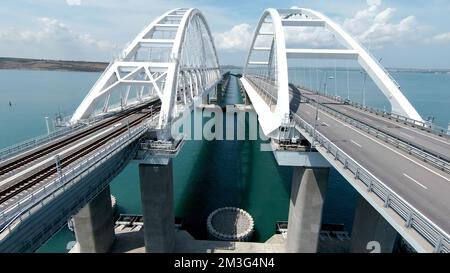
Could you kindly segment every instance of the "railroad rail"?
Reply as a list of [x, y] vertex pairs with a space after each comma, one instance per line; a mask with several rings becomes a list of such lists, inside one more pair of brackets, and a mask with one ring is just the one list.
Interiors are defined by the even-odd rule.
[[139, 123], [153, 115], [153, 111], [146, 112], [140, 114], [136, 114], [149, 106], [155, 107], [152, 109], [159, 111], [160, 105], [159, 101], [155, 101], [150, 104], [147, 104], [116, 118], [109, 120], [84, 131], [59, 141], [32, 153], [32, 160], [27, 157], [23, 158], [19, 158], [3, 166], [1, 170], [3, 175], [8, 170], [12, 170], [40, 157], [67, 145], [86, 136], [119, 122], [127, 117], [134, 115], [138, 115], [138, 117], [126, 124], [123, 124], [115, 130], [78, 149], [75, 150], [62, 157], [58, 160], [50, 162], [43, 167], [34, 172], [31, 171], [20, 177], [20, 181], [15, 181], [0, 186], [0, 205], [4, 203], [18, 194], [27, 190], [43, 181], [53, 175], [56, 174], [69, 165], [79, 159], [94, 151], [112, 139], [120, 135]]

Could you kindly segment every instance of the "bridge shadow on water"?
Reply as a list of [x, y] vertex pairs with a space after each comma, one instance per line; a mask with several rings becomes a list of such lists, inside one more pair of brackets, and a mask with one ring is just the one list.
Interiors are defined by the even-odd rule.
[[[262, 152], [260, 148], [261, 140], [253, 141], [187, 141], [178, 157], [174, 159], [174, 191], [175, 215], [185, 218], [185, 228], [197, 239], [207, 239], [206, 221], [209, 214], [217, 208], [225, 206], [234, 206], [244, 209], [252, 215], [255, 225], [254, 241], [262, 242], [267, 240], [275, 233], [275, 221], [286, 221], [288, 217], [290, 190], [292, 171], [292, 167], [279, 167], [276, 162], [271, 152]], [[327, 196], [323, 214], [323, 223], [343, 223], [350, 232], [357, 195], [356, 191], [333, 168], [330, 173]], [[131, 162], [111, 184], [111, 193], [116, 197], [120, 213], [142, 214], [139, 186], [138, 163]], [[74, 234], [65, 227], [60, 231], [37, 252], [65, 252], [67, 243], [76, 239]], [[230, 82], [230, 86], [224, 99], [225, 103], [241, 103], [239, 91], [233, 77]], [[248, 118], [246, 122], [248, 128]]]
[[[177, 216], [183, 217], [186, 229], [197, 239], [207, 239], [206, 219], [211, 212], [220, 207], [231, 206], [242, 208], [251, 214], [255, 223], [255, 230], [253, 241], [264, 241], [268, 239], [274, 234], [276, 221], [287, 220], [289, 203], [291, 169], [277, 166], [272, 153], [260, 151], [261, 141], [237, 141], [216, 140], [212, 141], [188, 141], [179, 155], [174, 161], [174, 178], [176, 207], [175, 212]], [[233, 77], [224, 101], [228, 103], [235, 103], [236, 98], [239, 94]], [[246, 126], [248, 129], [248, 117], [246, 117]]]
[[[275, 232], [275, 221], [287, 220], [289, 201], [291, 168], [276, 167], [276, 163], [271, 153], [259, 151], [259, 141], [211, 141], [199, 143], [185, 143], [186, 152], [193, 148], [187, 146], [201, 145], [197, 158], [192, 164], [193, 168], [189, 174], [184, 173], [180, 170], [175, 171], [176, 216], [184, 217], [186, 229], [197, 239], [205, 239], [207, 235], [206, 226], [206, 219], [211, 212], [220, 207], [231, 206], [242, 208], [251, 214], [255, 222], [255, 234], [253, 240], [258, 241], [265, 241]], [[178, 169], [184, 162], [183, 153], [174, 162], [174, 169]]]

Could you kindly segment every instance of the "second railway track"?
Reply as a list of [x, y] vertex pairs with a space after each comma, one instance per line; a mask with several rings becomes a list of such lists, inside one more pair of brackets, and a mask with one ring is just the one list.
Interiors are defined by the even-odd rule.
[[64, 137], [52, 144], [44, 147], [28, 154], [25, 156], [19, 157], [14, 159], [9, 162], [5, 159], [6, 163], [0, 164], [0, 176], [12, 171], [15, 169], [20, 167], [41, 157], [57, 150], [71, 143], [91, 134], [95, 132], [111, 125], [129, 116], [130, 115], [150, 106], [159, 106], [159, 100], [158, 100], [139, 107], [126, 112], [99, 124], [95, 125], [91, 128], [86, 129], [69, 136], [70, 137]]
[[[79, 150], [76, 150], [60, 159], [60, 168], [62, 169], [66, 167], [70, 164], [90, 153], [114, 138], [122, 134], [128, 130], [128, 126], [132, 127], [138, 124], [147, 118], [152, 117], [152, 112], [148, 112], [127, 124], [123, 125], [118, 129], [104, 136], [103, 136]], [[36, 185], [42, 182], [47, 178], [57, 173], [56, 164], [52, 164], [39, 170], [35, 173], [26, 177], [23, 179], [7, 188], [0, 191], [0, 205], [6, 202], [15, 196]], [[114, 122], [108, 124], [112, 125]], [[101, 128], [107, 127], [106, 125]]]

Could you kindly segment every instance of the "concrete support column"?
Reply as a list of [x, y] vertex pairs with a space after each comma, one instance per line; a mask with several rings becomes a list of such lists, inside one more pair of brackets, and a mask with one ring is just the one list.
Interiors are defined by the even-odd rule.
[[174, 244], [175, 228], [173, 205], [173, 189], [172, 166], [172, 160], [169, 160], [168, 165], [160, 165], [140, 164], [139, 167], [140, 180], [141, 198], [144, 223], [144, 235], [146, 252], [151, 253], [172, 252]]
[[359, 253], [392, 253], [397, 236], [397, 232], [361, 195], [358, 201], [352, 231], [350, 252]]
[[323, 204], [325, 199], [328, 178], [329, 168], [318, 168], [294, 167], [292, 182], [290, 203], [288, 224], [287, 243], [287, 251], [298, 253], [313, 253], [317, 252], [322, 215]]
[[302, 253], [313, 253], [317, 252], [318, 246], [322, 215], [322, 211], [326, 193], [329, 172], [329, 168], [320, 168], [294, 167], [292, 182], [290, 203], [287, 236], [287, 252]]
[[113, 243], [115, 238], [112, 207], [111, 202], [110, 189], [108, 185], [103, 191], [76, 214], [73, 218], [76, 239], [78, 246], [79, 253], [104, 253], [109, 251]]
[[209, 100], [208, 95], [203, 94], [202, 97], [202, 104], [206, 104], [205, 105], [209, 104]]

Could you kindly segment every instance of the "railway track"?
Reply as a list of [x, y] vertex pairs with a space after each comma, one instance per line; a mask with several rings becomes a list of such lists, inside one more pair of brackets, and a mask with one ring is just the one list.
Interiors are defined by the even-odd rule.
[[149, 106], [158, 106], [159, 100], [153, 102], [134, 109], [128, 111], [119, 115], [118, 116], [96, 125], [91, 128], [82, 131], [68, 137], [62, 139], [48, 146], [38, 150], [19, 158], [15, 159], [0, 166], [0, 176], [8, 173], [17, 168], [35, 160], [41, 157], [59, 149], [69, 144], [93, 133], [104, 128], [116, 123], [132, 114], [137, 112]]
[[[138, 124], [147, 118], [151, 117], [153, 112], [144, 113], [136, 119], [131, 121], [127, 124], [122, 125], [112, 132], [101, 137], [93, 142], [71, 152], [60, 159], [60, 168], [62, 169], [72, 163], [90, 153], [114, 138], [122, 134], [128, 130], [128, 127], [132, 127]], [[0, 205], [6, 202], [15, 196], [25, 191], [42, 182], [49, 177], [57, 173], [57, 169], [56, 164], [53, 163], [41, 169], [7, 188], [0, 191]], [[110, 126], [116, 122], [122, 120], [122, 116], [120, 120], [114, 119], [114, 123], [108, 121], [108, 125], [103, 126], [103, 128]], [[156, 103], [156, 111], [160, 106], [160, 104]], [[133, 111], [134, 115], [138, 111], [142, 110], [142, 107], [139, 110]], [[102, 128], [98, 128], [96, 131], [100, 130]]]

